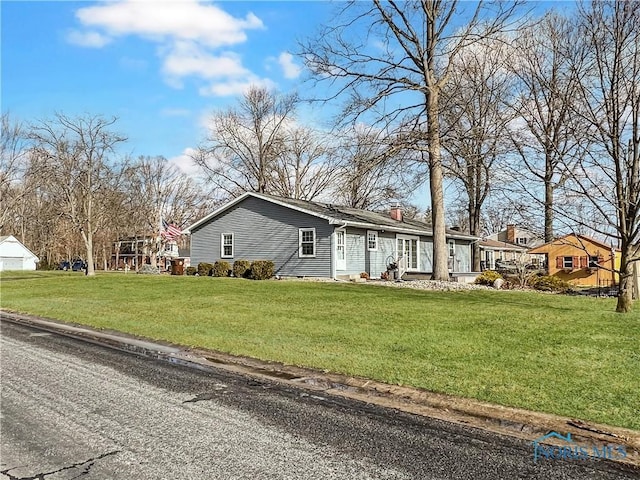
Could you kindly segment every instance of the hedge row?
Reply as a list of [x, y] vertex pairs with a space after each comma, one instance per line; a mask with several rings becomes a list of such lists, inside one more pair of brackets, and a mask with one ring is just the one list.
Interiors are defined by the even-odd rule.
[[239, 278], [248, 278], [258, 280], [264, 280], [273, 277], [275, 272], [275, 266], [273, 261], [267, 260], [256, 260], [252, 262], [245, 260], [236, 260], [231, 268], [229, 262], [223, 260], [219, 260], [212, 264], [204, 262], [199, 263], [197, 267], [189, 267], [185, 270], [187, 275], [211, 276], [220, 277], [227, 277], [232, 275]]

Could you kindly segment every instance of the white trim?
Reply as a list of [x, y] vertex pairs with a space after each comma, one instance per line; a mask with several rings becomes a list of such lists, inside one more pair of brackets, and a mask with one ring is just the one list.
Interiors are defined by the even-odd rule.
[[[234, 258], [234, 235], [231, 231], [227, 233], [221, 233], [220, 240], [220, 246], [221, 250], [220, 255], [221, 258]], [[230, 236], [231, 238], [231, 255], [225, 255], [224, 251], [224, 247], [229, 245], [224, 243], [225, 237], [226, 236]]]
[[[378, 231], [374, 230], [367, 230], [366, 234], [367, 250], [370, 251], [377, 251], [378, 249], [379, 240], [378, 235]], [[369, 242], [369, 235], [371, 234], [374, 236], [375, 240], [375, 246], [371, 249]]]
[[[347, 258], [346, 245], [347, 247], [347, 238], [346, 229], [336, 229], [335, 232], [336, 237], [335, 246], [336, 270], [342, 271], [346, 270]], [[341, 246], [343, 257], [341, 260], [338, 253]], [[342, 243], [340, 243], [338, 239], [342, 235]]]
[[[311, 227], [306, 228], [299, 228], [299, 247], [298, 254], [299, 258], [316, 258], [316, 243], [317, 245], [316, 236], [316, 229]], [[303, 232], [313, 232], [313, 254], [303, 254], [303, 242], [302, 240], [303, 236]], [[306, 244], [311, 243], [309, 242], [305, 242]]]
[[420, 262], [420, 237], [416, 236], [400, 234], [396, 234], [395, 243], [394, 249], [396, 253], [396, 259], [399, 260], [401, 252], [398, 251], [398, 240], [403, 240], [403, 245], [405, 241], [416, 241], [416, 267], [409, 267], [411, 258], [406, 263], [406, 271], [419, 271], [421, 263]]

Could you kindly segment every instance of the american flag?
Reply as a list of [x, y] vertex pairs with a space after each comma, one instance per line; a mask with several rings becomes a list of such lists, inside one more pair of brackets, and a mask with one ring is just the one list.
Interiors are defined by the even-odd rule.
[[162, 233], [162, 236], [169, 240], [174, 240], [182, 235], [182, 231], [172, 222], [168, 224], [163, 218], [162, 222], [164, 230]]

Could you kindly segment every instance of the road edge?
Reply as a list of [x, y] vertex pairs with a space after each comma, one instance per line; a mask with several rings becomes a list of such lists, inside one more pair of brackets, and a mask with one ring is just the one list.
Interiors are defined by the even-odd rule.
[[[296, 387], [305, 390], [356, 400], [383, 407], [473, 427], [532, 442], [532, 458], [536, 441], [552, 432], [564, 435], [570, 434], [574, 448], [584, 447], [590, 452], [594, 447], [600, 450], [609, 446], [623, 446], [627, 455], [605, 460], [640, 469], [640, 431], [589, 422], [571, 418], [514, 408], [407, 387], [382, 383], [364, 378], [343, 375], [240, 356], [235, 356], [215, 351], [179, 346], [136, 337], [120, 332], [108, 332], [86, 327], [0, 309], [0, 320], [26, 326], [120, 350], [176, 364], [203, 369], [219, 369]], [[544, 445], [561, 448], [567, 446], [556, 435], [539, 442]]]

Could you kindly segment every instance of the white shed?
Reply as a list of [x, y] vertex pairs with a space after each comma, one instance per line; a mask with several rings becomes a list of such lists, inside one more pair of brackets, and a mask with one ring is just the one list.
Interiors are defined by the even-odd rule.
[[10, 236], [0, 236], [0, 271], [15, 270], [36, 270], [36, 264], [39, 260], [38, 257], [13, 236], [9, 235]]

